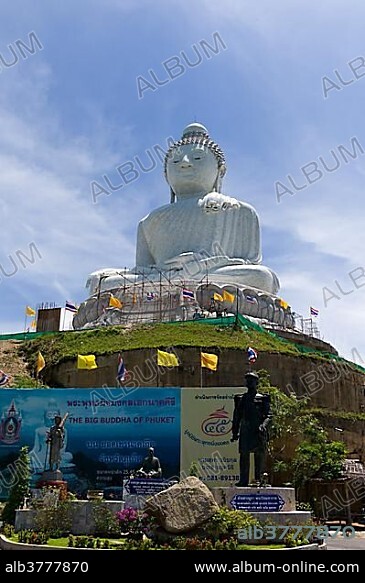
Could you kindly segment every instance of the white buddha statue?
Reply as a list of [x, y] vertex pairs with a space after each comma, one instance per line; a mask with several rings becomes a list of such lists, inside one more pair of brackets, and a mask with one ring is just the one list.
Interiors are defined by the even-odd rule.
[[[127, 313], [128, 297], [124, 292], [129, 289], [129, 297], [145, 297], [147, 291], [156, 291], [153, 287], [156, 282], [157, 292], [161, 292], [161, 280], [180, 287], [186, 284], [196, 290], [206, 282], [220, 289], [227, 285], [232, 294], [237, 290], [238, 308], [241, 313], [252, 313], [252, 305], [247, 305], [246, 295], [257, 294], [257, 300], [250, 299], [259, 305], [259, 296], [264, 294], [273, 311], [280, 282], [275, 273], [261, 265], [261, 242], [258, 215], [252, 206], [222, 193], [221, 188], [226, 169], [224, 154], [220, 147], [209, 137], [207, 129], [199, 123], [192, 123], [185, 128], [181, 139], [171, 146], [165, 157], [165, 176], [170, 188], [170, 203], [156, 209], [139, 222], [137, 236], [136, 265], [131, 269], [106, 268], [90, 274], [86, 285], [90, 297], [83, 303], [74, 319], [74, 327], [79, 328], [90, 326], [122, 322]], [[116, 294], [125, 304], [123, 313], [109, 307], [109, 293]], [[128, 310], [148, 310], [137, 303], [129, 306]], [[262, 311], [257, 309], [255, 313], [258, 318]]]
[[136, 265], [139, 272], [155, 266], [160, 270], [171, 273], [174, 269], [183, 271], [179, 277], [200, 280], [207, 274], [217, 283], [251, 287], [275, 295], [279, 289], [279, 282], [276, 274], [266, 267], [261, 266], [261, 252], [260, 231], [258, 217], [254, 208], [248, 204], [220, 193], [222, 180], [226, 170], [224, 155], [218, 145], [211, 140], [205, 127], [197, 122], [186, 126], [181, 140], [172, 145], [167, 153], [165, 161], [165, 176], [171, 190], [171, 202], [153, 211], [140, 221], [138, 228], [136, 260]]

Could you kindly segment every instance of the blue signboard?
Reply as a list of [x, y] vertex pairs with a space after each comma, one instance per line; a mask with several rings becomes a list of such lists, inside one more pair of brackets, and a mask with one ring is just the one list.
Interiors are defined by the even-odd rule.
[[249, 512], [278, 512], [284, 507], [285, 502], [281, 496], [276, 494], [237, 494], [231, 499], [230, 503], [233, 508], [237, 510], [243, 510]]
[[33, 485], [38, 481], [47, 463], [47, 433], [54, 421], [55, 415], [69, 414], [65, 426], [65, 438], [60, 469], [71, 490], [81, 495], [89, 489], [120, 486], [127, 470], [134, 470], [140, 467], [149, 447], [154, 447], [161, 464], [164, 479], [178, 475], [180, 470], [180, 388], [138, 388], [133, 390], [102, 388], [84, 389], [8, 389], [0, 392], [0, 499], [6, 499], [9, 489], [16, 478], [16, 460], [21, 446], [29, 446]]

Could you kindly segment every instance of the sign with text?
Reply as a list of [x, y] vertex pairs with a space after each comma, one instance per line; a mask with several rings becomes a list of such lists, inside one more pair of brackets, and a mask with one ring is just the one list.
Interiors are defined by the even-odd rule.
[[279, 512], [283, 507], [285, 503], [282, 497], [277, 494], [236, 494], [230, 501], [231, 506], [236, 510], [243, 510], [249, 512]]
[[188, 476], [194, 466], [194, 473], [210, 487], [225, 486], [231, 486], [239, 480], [239, 465], [238, 442], [231, 443], [232, 418], [234, 406], [234, 395], [242, 393], [242, 388], [236, 387], [232, 388], [182, 388], [181, 407], [181, 470]]
[[178, 482], [174, 481], [161, 479], [145, 479], [135, 478], [129, 480], [126, 484], [126, 489], [129, 494], [136, 495], [151, 496], [160, 492]]
[[180, 464], [180, 388], [137, 388], [128, 392], [124, 389], [99, 388], [79, 389], [8, 389], [0, 392], [0, 499], [6, 499], [9, 489], [17, 478], [16, 460], [21, 446], [28, 445], [34, 486], [47, 466], [47, 435], [56, 415], [69, 414], [65, 427], [65, 439], [61, 454], [60, 469], [71, 490], [81, 494], [91, 489], [120, 486], [126, 470], [134, 470], [140, 467], [149, 447], [154, 447], [161, 464], [163, 476], [168, 478], [179, 474]]

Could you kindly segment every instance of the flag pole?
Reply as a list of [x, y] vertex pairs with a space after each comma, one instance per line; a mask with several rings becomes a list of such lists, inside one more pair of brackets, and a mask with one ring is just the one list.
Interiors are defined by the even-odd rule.
[[239, 306], [238, 301], [238, 286], [236, 289], [236, 313], [235, 324], [235, 328], [238, 328], [238, 310]]
[[200, 353], [200, 386], [201, 390], [203, 386], [203, 369], [201, 361], [201, 350]]
[[160, 381], [159, 367], [158, 362], [158, 358], [157, 353], [156, 351], [156, 356], [157, 372], [156, 378], [157, 382], [157, 387], [159, 387]]
[[24, 329], [24, 334], [26, 334], [26, 327], [27, 317], [26, 308], [25, 310], [25, 314]]

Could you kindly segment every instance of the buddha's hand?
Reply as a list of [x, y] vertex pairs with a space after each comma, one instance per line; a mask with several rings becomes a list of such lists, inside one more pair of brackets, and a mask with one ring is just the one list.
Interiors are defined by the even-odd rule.
[[239, 208], [240, 205], [238, 200], [234, 198], [216, 192], [212, 192], [207, 194], [202, 198], [198, 202], [198, 206], [202, 207], [204, 211], [209, 212], [215, 212], [224, 211], [231, 208]]

